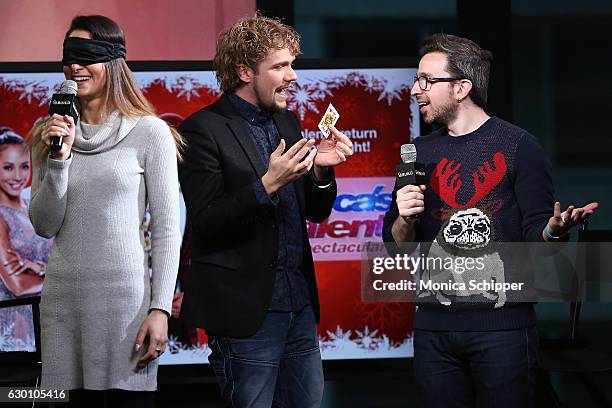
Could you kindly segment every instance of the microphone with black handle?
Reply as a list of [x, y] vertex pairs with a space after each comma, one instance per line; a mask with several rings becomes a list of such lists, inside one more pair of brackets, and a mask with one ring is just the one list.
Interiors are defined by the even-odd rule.
[[[416, 148], [414, 144], [405, 144], [401, 146], [400, 155], [402, 162], [396, 166], [396, 189], [398, 190], [408, 185], [420, 186], [425, 184], [426, 180], [425, 165], [416, 162], [417, 156]], [[421, 214], [416, 214], [410, 217], [412, 219], [418, 219]]]
[[[54, 94], [51, 101], [49, 111], [49, 115], [58, 114], [63, 116], [66, 115], [71, 116], [76, 124], [79, 117], [79, 112], [80, 108], [77, 96], [78, 84], [72, 80], [66, 80], [61, 84], [59, 92]], [[51, 138], [50, 146], [50, 150], [56, 152], [62, 150], [63, 140], [63, 136], [55, 136]]]

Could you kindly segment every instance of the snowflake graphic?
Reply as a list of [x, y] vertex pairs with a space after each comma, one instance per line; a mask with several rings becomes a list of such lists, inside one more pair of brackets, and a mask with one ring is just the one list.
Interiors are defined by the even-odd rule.
[[328, 334], [330, 340], [339, 342], [344, 341], [350, 341], [350, 338], [352, 334], [351, 330], [346, 331], [346, 332], [338, 325], [335, 332], [333, 332], [327, 331], [327, 336]]
[[401, 93], [410, 87], [408, 84], [399, 84], [383, 79], [357, 72], [351, 72], [346, 75], [316, 81], [318, 86], [324, 89], [333, 90], [349, 85], [359, 87], [363, 87], [366, 92], [371, 93], [380, 93], [377, 101], [386, 100], [390, 106], [394, 99], [401, 100]]
[[288, 103], [288, 108], [293, 111], [297, 112], [300, 116], [300, 120], [304, 120], [304, 117], [307, 111], [313, 111], [316, 113], [320, 112], [314, 102], [317, 99], [318, 93], [316, 89], [306, 86], [302, 86], [298, 84], [294, 84], [293, 87], [289, 88]]
[[173, 335], [170, 335], [168, 339], [167, 348], [171, 354], [177, 354], [180, 350], [184, 349], [184, 347], [182, 343], [177, 339], [179, 338]]
[[177, 96], [181, 97], [184, 96], [188, 102], [192, 97], [199, 97], [200, 95], [197, 89], [203, 86], [197, 79], [185, 76], [181, 76], [176, 79], [176, 81], [171, 88], [178, 90]]
[[363, 81], [363, 85], [367, 93], [380, 92], [384, 87], [382, 81], [377, 78], [373, 76], [365, 76]]
[[357, 304], [363, 325], [374, 324], [381, 330], [385, 332], [391, 329], [402, 322], [402, 319], [406, 318], [405, 307], [398, 303], [392, 303], [378, 302], [374, 303], [361, 303]]
[[382, 85], [382, 89], [380, 90], [380, 94], [378, 100], [379, 101], [386, 99], [389, 106], [390, 106], [393, 100], [396, 99], [401, 102], [401, 95], [402, 91], [406, 89], [406, 87], [395, 88], [394, 86], [387, 81], [384, 81]]
[[363, 331], [355, 330], [355, 338], [351, 339], [351, 330], [345, 331], [338, 325], [335, 332], [326, 331], [327, 335], [319, 336], [320, 349], [325, 357], [330, 358], [351, 355], [369, 356], [374, 351], [386, 354], [395, 354], [401, 348], [406, 348], [411, 345], [411, 335], [401, 341], [394, 342], [385, 334], [379, 334], [379, 329], [371, 331], [366, 324]]
[[365, 349], [371, 350], [375, 350], [378, 348], [379, 344], [382, 340], [382, 338], [376, 336], [378, 329], [374, 330], [375, 331], [370, 332], [369, 328], [366, 324], [364, 331], [356, 330], [357, 336], [356, 342], [359, 347]]
[[326, 97], [333, 96], [332, 92], [326, 87], [321, 85], [323, 84], [319, 81], [311, 81], [312, 83], [308, 85], [310, 90], [312, 93], [312, 97], [317, 100], [322, 100], [326, 98]]
[[385, 99], [390, 106], [394, 99], [401, 100], [401, 94], [407, 87], [405, 84], [398, 87], [397, 85], [385, 79], [380, 79], [373, 76], [363, 76], [362, 83], [366, 92], [371, 94], [375, 92], [379, 94], [378, 101]]
[[399, 344], [394, 344], [394, 343], [390, 341], [389, 337], [387, 335], [383, 335], [380, 339], [378, 343], [378, 349], [385, 350], [391, 350], [396, 348], [399, 347]]
[[29, 103], [32, 103], [32, 100], [39, 100], [39, 106], [42, 106], [49, 101], [49, 87], [44, 85], [44, 81], [33, 81], [25, 82], [11, 81], [7, 81], [9, 90], [14, 91], [20, 93], [18, 100], [25, 100]]
[[350, 338], [352, 334], [351, 330], [344, 331], [340, 326], [337, 326], [336, 331], [334, 332], [327, 331], [328, 340], [320, 339], [320, 347], [325, 350], [334, 350], [339, 351], [350, 352], [358, 350], [358, 346], [356, 342]]
[[141, 88], [145, 89], [148, 88], [156, 86], [163, 88], [169, 92], [171, 92], [178, 86], [175, 84], [170, 84], [172, 83], [164, 78], [157, 78], [147, 82], [142, 80], [141, 84]]
[[206, 357], [212, 353], [211, 349], [206, 345], [205, 345], [197, 347], [193, 346], [185, 348], [185, 350], [187, 350], [191, 352], [193, 356], [200, 357]]
[[366, 76], [358, 72], [352, 72], [346, 75], [346, 83], [353, 86], [365, 86], [366, 84]]
[[347, 77], [337, 76], [339, 77], [334, 77], [326, 79], [320, 79], [315, 82], [315, 86], [316, 86], [322, 89], [334, 90], [344, 86], [347, 84]]
[[333, 91], [346, 86], [350, 86], [363, 88], [368, 93], [379, 93], [378, 100], [386, 100], [390, 106], [395, 99], [402, 100], [402, 94], [407, 88], [407, 84], [397, 83], [397, 81], [390, 81], [361, 73], [357, 71], [353, 71], [343, 75], [331, 77], [315, 79], [306, 78], [295, 84], [288, 90], [289, 94], [288, 99], [288, 108], [298, 114], [301, 120], [303, 120], [307, 112], [311, 111], [316, 113], [320, 113], [316, 103], [334, 95]]
[[3, 324], [0, 328], [0, 339], [4, 339], [7, 338], [12, 335], [13, 330], [15, 325], [15, 323], [11, 322], [3, 322]]
[[0, 329], [0, 351], [4, 352], [21, 351], [35, 351], [34, 341], [29, 334], [25, 341], [19, 338], [15, 337], [14, 332], [15, 323], [9, 323], [3, 325]]
[[18, 81], [17, 81], [13, 79], [6, 79], [2, 78], [2, 83], [1, 81], [2, 86], [6, 88], [11, 91], [19, 91], [20, 87]]

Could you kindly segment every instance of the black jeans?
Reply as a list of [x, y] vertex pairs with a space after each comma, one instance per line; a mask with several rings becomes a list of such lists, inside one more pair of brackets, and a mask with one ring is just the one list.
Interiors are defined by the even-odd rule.
[[481, 332], [431, 331], [416, 329], [414, 335], [414, 359], [415, 377], [421, 395], [423, 406], [429, 408], [473, 408], [499, 408], [534, 407], [535, 371], [537, 359], [538, 338], [536, 327], [519, 329]]

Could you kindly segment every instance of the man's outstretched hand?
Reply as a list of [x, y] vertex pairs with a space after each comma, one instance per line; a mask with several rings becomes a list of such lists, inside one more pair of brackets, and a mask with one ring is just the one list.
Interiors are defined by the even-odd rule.
[[576, 207], [573, 205], [568, 206], [565, 211], [561, 212], [561, 206], [560, 202], [555, 202], [554, 209], [553, 217], [549, 218], [548, 226], [550, 234], [557, 237], [561, 236], [569, 232], [573, 227], [584, 223], [588, 218], [598, 208], [599, 204], [596, 202], [592, 202], [582, 207]]

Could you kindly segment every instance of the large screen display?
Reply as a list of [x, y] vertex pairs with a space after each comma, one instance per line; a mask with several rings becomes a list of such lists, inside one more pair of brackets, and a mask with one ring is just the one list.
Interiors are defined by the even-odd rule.
[[[418, 108], [409, 93], [417, 69], [408, 66], [379, 68], [333, 68], [333, 63], [317, 63], [320, 68], [296, 69], [298, 79], [291, 91], [289, 107], [301, 120], [303, 137], [321, 139], [321, 134], [317, 125], [330, 102], [341, 115], [336, 127], [353, 140], [355, 155], [336, 169], [338, 193], [331, 216], [321, 224], [308, 223], [308, 234], [312, 247], [321, 301], [320, 344], [323, 358], [330, 360], [412, 357], [413, 303], [386, 303], [366, 302], [361, 299], [361, 261], [364, 250], [382, 246], [382, 219], [391, 202], [395, 166], [399, 161], [400, 146], [419, 135]], [[162, 118], [175, 126], [192, 113], [215, 101], [221, 95], [212, 70], [164, 70], [134, 71], [139, 84]], [[60, 72], [0, 72], [0, 126], [25, 137], [35, 121], [46, 115], [50, 98], [64, 78]], [[169, 351], [161, 357], [161, 364], [181, 364], [206, 363], [209, 352], [204, 330], [186, 327], [179, 321], [171, 319]], [[189, 268], [189, 231], [184, 208], [182, 208], [184, 239], [176, 298], [180, 300], [180, 281]], [[0, 322], [0, 350], [16, 332], [6, 329], [17, 324], [10, 319], [17, 313], [8, 308]], [[27, 206], [29, 194], [29, 180], [21, 181], [14, 179], [12, 185]], [[1, 283], [0, 301], [38, 293], [11, 293], [3, 279]], [[33, 262], [44, 265], [48, 256], [48, 247], [39, 242], [40, 250]], [[0, 227], [9, 230], [16, 221], [5, 219], [7, 211], [0, 211]], [[4, 253], [16, 252], [16, 243], [9, 240], [2, 243]], [[0, 194], [7, 194], [3, 186], [12, 182], [0, 180]], [[8, 155], [6, 149], [0, 151], [0, 161], [7, 161]], [[6, 178], [14, 177], [3, 171], [1, 177]]]

